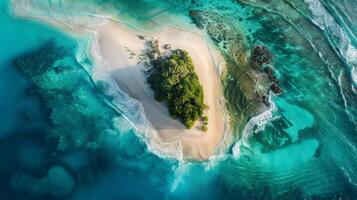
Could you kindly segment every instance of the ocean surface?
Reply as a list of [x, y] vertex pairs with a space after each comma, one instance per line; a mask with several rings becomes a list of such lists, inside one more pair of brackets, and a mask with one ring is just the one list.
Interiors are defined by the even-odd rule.
[[[124, 199], [330, 199], [357, 199], [357, 0], [351, 0], [165, 0], [61, 0], [50, 1], [34, 0], [1, 0], [0, 8], [0, 199], [8, 200], [27, 199], [99, 199], [103, 200]], [[190, 28], [204, 30], [227, 60], [227, 78], [223, 80], [227, 105], [234, 121], [232, 133], [234, 140], [227, 151], [204, 162], [189, 162], [170, 159], [151, 150], [141, 133], [146, 122], [140, 104], [129, 97], [109, 81], [100, 81], [93, 76], [95, 61], [90, 52], [91, 35], [70, 35], [65, 31], [45, 23], [38, 18], [60, 21], [82, 21], [86, 23], [99, 23], [103, 14], [109, 14], [116, 19], [129, 20], [133, 26], [150, 29], [149, 20], [158, 19], [165, 23], [180, 27], [180, 20], [192, 21]], [[271, 107], [261, 112], [251, 109], [245, 98], [248, 80], [241, 79], [242, 69], [241, 61], [255, 45], [265, 45], [273, 55], [273, 65], [284, 93], [278, 96], [270, 95]], [[16, 17], [13, 10], [15, 5], [24, 7], [22, 17]], [[159, 16], [174, 16], [166, 21]], [[192, 17], [192, 11], [198, 14], [198, 18]]]

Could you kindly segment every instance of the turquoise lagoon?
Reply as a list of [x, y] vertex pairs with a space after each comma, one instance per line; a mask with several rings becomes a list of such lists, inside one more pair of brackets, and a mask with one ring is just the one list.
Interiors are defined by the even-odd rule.
[[[97, 14], [109, 13], [113, 16], [129, 20], [134, 26], [147, 27], [147, 21], [168, 14], [189, 21], [189, 10], [201, 11], [212, 24], [223, 24], [237, 38], [236, 42], [248, 50], [256, 45], [266, 45], [274, 55], [273, 62], [284, 91], [283, 95], [272, 97], [273, 108], [262, 114], [236, 121], [234, 133], [235, 139], [225, 153], [202, 163], [177, 161], [152, 153], [135, 128], [145, 123], [138, 102], [133, 101], [120, 91], [113, 91], [110, 84], [93, 80], [91, 72], [94, 66], [89, 50], [91, 35], [71, 36], [59, 29], [40, 22], [34, 18], [22, 18], [14, 16], [11, 1], [0, 2], [0, 84], [0, 191], [1, 199], [357, 199], [357, 96], [356, 92], [357, 42], [357, 4], [352, 0], [298, 0], [276, 1], [215, 0], [169, 1], [159, 0], [75, 1], [67, 0], [49, 1], [29, 0], [28, 15], [34, 17], [39, 16], [57, 19], [70, 18], [77, 20], [96, 20], [88, 17], [88, 13]], [[232, 116], [241, 119], [245, 112], [235, 77], [233, 73], [229, 79], [223, 81], [226, 88], [225, 93]], [[228, 60], [233, 58], [214, 37], [211, 29], [205, 29]], [[240, 68], [239, 64], [233, 64], [228, 69], [234, 72]], [[180, 26], [181, 22], [172, 20], [164, 23]]]

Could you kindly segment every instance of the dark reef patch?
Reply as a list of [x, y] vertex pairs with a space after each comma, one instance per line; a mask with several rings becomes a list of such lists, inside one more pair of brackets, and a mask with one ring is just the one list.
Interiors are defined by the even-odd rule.
[[15, 60], [16, 68], [35, 85], [36, 91], [47, 107], [51, 111], [49, 117], [53, 126], [50, 135], [59, 139], [58, 148], [63, 149], [84, 146], [94, 148], [100, 133], [108, 129], [112, 129], [111, 125], [113, 118], [120, 116], [113, 109], [106, 105], [104, 101], [98, 93], [97, 89], [88, 73], [84, 70], [71, 54], [73, 49], [61, 47], [57, 47], [55, 43], [51, 42], [47, 42], [37, 50], [21, 56]]
[[[105, 193], [96, 192], [97, 187], [104, 184], [108, 184], [108, 190], [113, 191], [113, 184], [122, 189], [129, 185], [136, 187], [140, 183], [142, 189], [162, 193], [168, 190], [166, 184], [171, 173], [172, 162], [163, 160], [148, 152], [145, 143], [140, 140], [132, 130], [124, 129], [115, 124], [122, 120], [120, 114], [106, 103], [113, 97], [105, 96], [102, 90], [106, 83], [101, 82], [98, 86], [88, 73], [75, 58], [76, 47], [65, 47], [51, 41], [45, 43], [35, 50], [22, 55], [14, 60], [15, 68], [34, 86], [29, 95], [34, 95], [43, 102], [42, 107], [47, 110], [48, 120], [46, 125], [47, 129], [39, 130], [35, 138], [36, 129], [25, 131], [28, 135], [21, 136], [25, 130], [19, 130], [19, 134], [8, 134], [17, 139], [3, 138], [0, 142], [5, 142], [10, 144], [1, 146], [0, 155], [7, 153], [2, 150], [11, 151], [10, 145], [24, 142], [27, 149], [32, 155], [31, 159], [23, 148], [17, 149], [18, 154], [10, 156], [9, 159], [4, 159], [5, 163], [12, 164], [4, 166], [4, 180], [0, 184], [4, 186], [0, 191], [6, 196], [17, 197], [21, 199], [62, 199], [71, 196], [87, 198], [90, 193], [99, 195], [103, 198], [107, 198]], [[117, 193], [111, 193], [112, 198], [133, 198], [132, 191], [121, 191]], [[161, 186], [155, 189], [152, 184]], [[90, 187], [91, 191], [85, 191]]]

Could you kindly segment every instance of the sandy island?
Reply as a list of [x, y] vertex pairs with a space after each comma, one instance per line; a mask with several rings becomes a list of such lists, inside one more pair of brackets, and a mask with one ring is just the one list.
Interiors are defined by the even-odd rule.
[[154, 127], [163, 143], [171, 143], [175, 145], [181, 144], [184, 159], [206, 160], [215, 153], [215, 150], [224, 138], [225, 127], [223, 113], [223, 107], [221, 103], [223, 95], [218, 73], [216, 71], [214, 56], [218, 59], [224, 59], [219, 56], [211, 54], [206, 42], [201, 36], [196, 33], [182, 30], [167, 26], [154, 33], [144, 33], [144, 35], [158, 39], [162, 45], [166, 44], [170, 44], [173, 49], [182, 49], [188, 51], [194, 63], [195, 70], [204, 89], [204, 101], [210, 108], [204, 112], [209, 119], [207, 132], [202, 132], [198, 125], [188, 129], [180, 122], [171, 118], [165, 105], [154, 100], [152, 91], [146, 81], [146, 76], [142, 71], [143, 65], [138, 64], [139, 60], [138, 56], [145, 48], [145, 42], [137, 36], [141, 34], [118, 23], [107, 20], [97, 28], [97, 38], [101, 56], [104, 61], [107, 62], [105, 66], [110, 66], [110, 73], [121, 89], [129, 95], [142, 103], [144, 108], [146, 117]]
[[[95, 70], [107, 73], [108, 72], [117, 83], [119, 87], [131, 97], [141, 102], [144, 108], [146, 118], [150, 121], [155, 133], [154, 135], [146, 135], [146, 139], [150, 149], [157, 150], [158, 153], [178, 159], [193, 160], [206, 160], [216, 153], [220, 153], [224, 147], [225, 136], [227, 120], [225, 112], [223, 92], [221, 83], [219, 78], [220, 68], [217, 66], [225, 61], [218, 51], [212, 51], [208, 43], [201, 34], [166, 25], [155, 31], [150, 32], [146, 30], [143, 33], [132, 29], [126, 24], [117, 21], [113, 18], [105, 16], [90, 16], [99, 20], [91, 20], [91, 23], [77, 19], [73, 19], [59, 18], [55, 20], [41, 16], [26, 16], [27, 4], [14, 3], [14, 9], [18, 16], [22, 16], [37, 19], [61, 28], [72, 34], [79, 35], [90, 32], [95, 34], [97, 40], [93, 46], [92, 53], [94, 57], [99, 59], [96, 64]], [[138, 35], [144, 35], [150, 38], [154, 38], [159, 40], [161, 45], [170, 44], [173, 49], [182, 49], [187, 51], [192, 59], [197, 74], [204, 90], [204, 103], [210, 107], [204, 113], [208, 118], [208, 132], [201, 131], [199, 126], [188, 129], [180, 122], [171, 118], [165, 105], [154, 100], [152, 91], [146, 81], [146, 76], [142, 70], [144, 65], [139, 64], [139, 56], [145, 48], [145, 41], [139, 38]]]

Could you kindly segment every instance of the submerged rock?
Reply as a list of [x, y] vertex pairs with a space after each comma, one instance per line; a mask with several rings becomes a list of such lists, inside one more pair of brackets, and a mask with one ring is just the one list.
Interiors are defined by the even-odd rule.
[[270, 64], [272, 60], [272, 55], [270, 51], [265, 47], [261, 45], [259, 45], [255, 47], [252, 54], [252, 58], [253, 62], [254, 62], [259, 65], [268, 64]]
[[314, 154], [315, 159], [316, 158], [319, 158], [320, 157], [323, 145], [324, 144], [320, 144], [316, 150]]
[[269, 66], [264, 69], [267, 74], [269, 78], [272, 82], [277, 82], [278, 80], [274, 73], [274, 68], [273, 68]]
[[50, 195], [56, 197], [62, 197], [67, 195], [73, 190], [75, 183], [73, 177], [61, 166], [54, 166], [49, 169], [46, 175], [42, 178], [38, 179], [30, 175], [26, 174], [16, 174], [11, 180], [11, 186], [14, 190], [27, 193], [33, 196], [37, 197], [45, 195]]
[[262, 98], [264, 104], [269, 107], [270, 106], [269, 97], [267, 95], [263, 95]]
[[200, 15], [200, 11], [196, 10], [190, 10], [189, 12], [189, 16], [190, 16], [193, 22], [197, 27], [197, 28], [202, 29], [204, 29], [204, 25], [203, 21], [202, 23], [203, 19]]
[[277, 82], [276, 82], [271, 85], [271, 89], [274, 93], [275, 94], [279, 94], [283, 93], [282, 89], [279, 87]]
[[169, 44], [165, 44], [164, 47], [164, 49], [168, 49], [167, 50], [172, 48], [173, 47]]
[[142, 40], [145, 40], [147, 38], [143, 35], [138, 35], [137, 37]]

